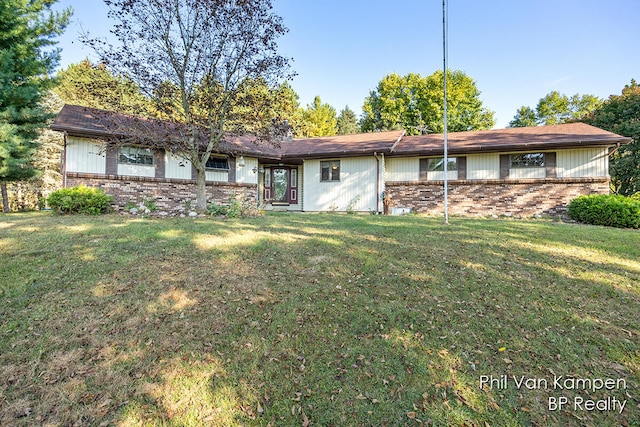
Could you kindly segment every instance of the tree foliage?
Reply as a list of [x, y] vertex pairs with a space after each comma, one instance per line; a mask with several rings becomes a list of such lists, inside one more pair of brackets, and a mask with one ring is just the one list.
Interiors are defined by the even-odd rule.
[[[363, 105], [363, 113], [360, 123], [363, 132], [399, 129], [405, 129], [409, 135], [430, 132], [444, 132], [444, 73], [440, 70], [426, 77], [413, 73], [402, 76], [395, 73], [383, 77], [375, 90], [370, 92]], [[447, 77], [448, 107], [448, 131], [462, 131], [488, 129], [495, 125], [494, 113], [483, 106], [475, 81], [461, 71], [448, 71]]]
[[71, 9], [60, 12], [50, 11], [56, 0], [3, 0], [0, 4], [0, 185], [2, 189], [4, 211], [8, 211], [6, 182], [25, 180], [34, 177], [38, 171], [32, 165], [33, 156], [38, 147], [37, 138], [40, 130], [51, 116], [44, 109], [40, 104], [43, 96], [52, 86], [54, 82], [49, 76], [58, 62], [60, 51], [53, 48], [55, 43], [54, 37], [62, 33], [69, 21]]
[[58, 84], [54, 87], [54, 91], [64, 103], [71, 104], [132, 114], [144, 114], [148, 111], [149, 103], [137, 85], [128, 77], [123, 75], [115, 76], [108, 70], [105, 64], [93, 64], [86, 59], [76, 64], [71, 64], [64, 70], [59, 71], [57, 75]]
[[[180, 152], [191, 162], [197, 172], [197, 189], [196, 204], [198, 209], [206, 210], [205, 165], [211, 154], [221, 143], [238, 135], [252, 134], [262, 141], [275, 139], [288, 128], [269, 115], [269, 99], [259, 86], [263, 82], [270, 87], [287, 76], [289, 61], [277, 53], [277, 39], [287, 31], [280, 17], [273, 13], [271, 0], [227, 0], [211, 1], [189, 0], [162, 1], [157, 0], [104, 0], [110, 8], [109, 17], [119, 22], [112, 32], [121, 42], [116, 46], [86, 36], [85, 41], [95, 48], [103, 63], [116, 73], [129, 76], [152, 101], [151, 116], [156, 119], [166, 119], [182, 124], [178, 126], [155, 120], [154, 126], [140, 126], [140, 133], [134, 136], [148, 144]], [[129, 122], [126, 129], [130, 132], [134, 129]]]
[[640, 191], [640, 86], [633, 78], [630, 84], [625, 86], [622, 90], [621, 95], [612, 95], [597, 109], [590, 114], [584, 121], [590, 124], [620, 135], [633, 138], [632, 143], [621, 146], [610, 158], [610, 170], [612, 190], [617, 193], [629, 196]]
[[348, 104], [343, 110], [341, 110], [337, 118], [337, 134], [340, 135], [354, 134], [359, 132], [360, 128], [355, 112], [349, 108]]
[[587, 94], [583, 95], [576, 94], [570, 97], [556, 91], [552, 91], [540, 99], [534, 111], [531, 107], [523, 106], [518, 110], [513, 120], [509, 123], [508, 127], [519, 127], [543, 125], [553, 125], [565, 123], [582, 119], [601, 105], [602, 101], [596, 96]]
[[537, 126], [538, 122], [536, 112], [531, 107], [522, 106], [517, 112], [513, 120], [509, 123], [508, 127], [530, 127]]
[[322, 102], [320, 97], [316, 96], [312, 104], [308, 104], [306, 108], [299, 111], [299, 121], [297, 131], [298, 135], [304, 137], [309, 137], [332, 136], [337, 134], [337, 125], [336, 110], [330, 105]]

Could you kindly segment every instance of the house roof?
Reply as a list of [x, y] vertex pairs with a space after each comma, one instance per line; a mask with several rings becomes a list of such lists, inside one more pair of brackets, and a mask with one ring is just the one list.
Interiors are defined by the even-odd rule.
[[283, 144], [282, 149], [282, 155], [283, 159], [290, 158], [318, 158], [352, 156], [377, 153], [388, 153], [391, 149], [404, 135], [403, 130], [333, 136], [327, 137], [319, 137], [293, 140], [292, 142]]
[[[611, 146], [620, 143], [627, 143], [632, 140], [581, 122], [548, 126], [510, 128], [480, 131], [458, 132], [448, 134], [448, 152], [452, 154], [461, 154], [483, 152], [493, 152], [543, 150], [558, 148], [570, 148], [590, 146]], [[443, 133], [419, 136], [410, 136], [403, 138], [389, 155], [405, 156], [410, 155], [443, 155], [444, 138]]]
[[73, 105], [66, 104], [57, 115], [53, 123], [50, 128], [55, 131], [64, 131], [73, 136], [94, 137], [110, 137], [112, 134], [104, 123], [97, 118], [98, 114], [104, 113], [104, 110], [95, 109]]
[[[216, 151], [222, 153], [231, 153], [238, 155], [255, 156], [264, 159], [294, 161], [304, 159], [355, 156], [379, 153], [389, 156], [443, 155], [444, 136], [440, 134], [417, 136], [405, 136], [402, 130], [300, 139], [282, 143], [278, 146], [258, 142], [255, 137], [246, 136], [232, 137], [227, 141], [222, 142]], [[583, 123], [572, 123], [559, 125], [448, 133], [448, 151], [451, 155], [484, 152], [508, 152], [542, 150], [591, 146], [611, 146], [630, 142], [632, 140]], [[126, 129], [127, 121], [131, 122], [131, 126], [144, 126], [150, 128], [154, 127], [154, 121], [132, 116], [72, 105], [65, 105], [50, 128], [57, 131], [64, 131], [73, 136], [102, 138], [130, 136], [123, 131], [119, 134], [115, 134], [108, 124], [108, 118], [117, 115], [120, 122], [118, 129]], [[163, 126], [165, 131], [176, 125]]]

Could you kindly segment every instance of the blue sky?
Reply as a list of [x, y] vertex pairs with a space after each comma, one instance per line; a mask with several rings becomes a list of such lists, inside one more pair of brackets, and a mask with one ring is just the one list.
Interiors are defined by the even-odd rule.
[[[505, 127], [521, 105], [534, 107], [540, 98], [554, 90], [567, 94], [592, 94], [602, 98], [618, 93], [634, 78], [640, 81], [640, 25], [636, 22], [640, 12], [640, 0], [447, 0], [449, 11], [449, 68], [463, 71], [476, 81], [484, 106], [496, 112], [497, 128]], [[316, 95], [339, 111], [347, 105], [358, 114], [367, 95], [385, 75], [394, 72], [402, 75], [411, 72], [428, 75], [442, 68], [442, 0], [273, 0], [275, 10], [284, 20], [290, 32], [279, 41], [280, 53], [293, 59], [293, 69], [297, 74], [292, 83], [303, 107], [311, 103]], [[60, 40], [63, 68], [86, 57], [96, 59], [91, 50], [77, 40], [82, 29], [96, 36], [108, 37], [113, 23], [106, 18], [107, 8], [101, 0], [60, 0], [55, 8], [73, 7], [75, 11], [71, 24]]]

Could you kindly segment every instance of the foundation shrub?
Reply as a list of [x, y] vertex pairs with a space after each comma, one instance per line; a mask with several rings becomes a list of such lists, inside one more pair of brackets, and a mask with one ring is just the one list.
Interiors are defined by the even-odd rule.
[[628, 197], [617, 195], [586, 195], [578, 197], [570, 202], [568, 209], [568, 215], [573, 219], [580, 222], [589, 224], [609, 226], [623, 228], [640, 228], [640, 200], [634, 196]]
[[112, 197], [104, 193], [102, 189], [94, 188], [89, 188], [85, 186], [78, 186], [76, 187], [60, 189], [52, 193], [47, 200], [48, 204], [54, 212], [62, 214], [80, 214], [97, 215], [107, 213], [111, 210]]

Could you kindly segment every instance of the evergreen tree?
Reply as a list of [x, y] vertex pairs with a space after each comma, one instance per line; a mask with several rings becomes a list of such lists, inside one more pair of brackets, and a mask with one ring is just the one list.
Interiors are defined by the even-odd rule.
[[114, 76], [104, 64], [93, 64], [86, 59], [76, 64], [71, 64], [64, 70], [59, 71], [57, 75], [58, 83], [54, 91], [64, 103], [125, 113], [147, 115], [148, 103], [138, 87], [132, 80], [125, 76]]
[[37, 138], [40, 130], [51, 116], [40, 104], [43, 95], [52, 87], [54, 82], [49, 76], [58, 62], [60, 49], [46, 50], [55, 45], [54, 36], [61, 34], [68, 23], [71, 15], [70, 8], [61, 13], [50, 11], [56, 0], [3, 0], [0, 4], [0, 187], [2, 194], [4, 211], [8, 213], [7, 182], [33, 178], [38, 171], [32, 165], [33, 156], [38, 147]]
[[337, 119], [337, 135], [344, 135], [358, 133], [360, 130], [355, 112], [350, 109], [348, 104], [340, 113]]

